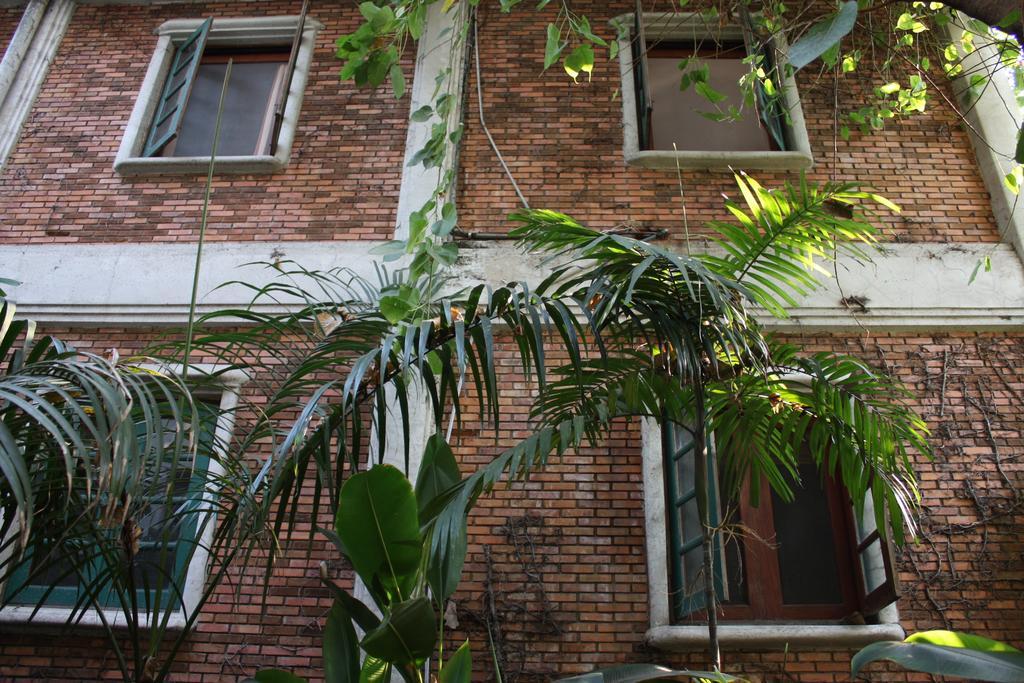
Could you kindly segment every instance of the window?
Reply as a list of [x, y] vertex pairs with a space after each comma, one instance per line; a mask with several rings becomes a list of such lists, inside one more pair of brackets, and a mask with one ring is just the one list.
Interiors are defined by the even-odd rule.
[[315, 35], [321, 25], [308, 16], [247, 19], [216, 18], [165, 22], [158, 30], [159, 40], [114, 165], [119, 173], [205, 173], [208, 168], [219, 101], [229, 60], [232, 66], [227, 85], [215, 170], [232, 173], [272, 172], [287, 166], [312, 57]]
[[[190, 558], [196, 553], [198, 534], [207, 521], [203, 496], [205, 476], [210, 464], [208, 454], [213, 444], [217, 413], [216, 405], [198, 404], [201, 411], [198, 456], [173, 462], [160, 463], [138, 522], [137, 550], [132, 577], [139, 605], [154, 605], [159, 593], [160, 605], [181, 608], [180, 598]], [[90, 593], [97, 593], [97, 602], [115, 609], [120, 606], [111, 581], [106, 578], [111, 562], [120, 562], [124, 557], [119, 553], [114, 559], [93, 543], [78, 548], [66, 542], [59, 547], [49, 538], [31, 548], [36, 554], [25, 559], [5, 587], [5, 603], [33, 607], [39, 604], [69, 608], [81, 607], [88, 601]], [[47, 555], [66, 557], [70, 549], [81, 569], [77, 571], [71, 563], [53, 563]], [[168, 425], [168, 443], [175, 439], [174, 425]], [[116, 527], [109, 532], [118, 540], [123, 530]], [[47, 561], [40, 567], [40, 558]]]
[[[829, 476], [822, 479], [808, 453], [798, 464], [800, 484], [793, 483], [794, 500], [785, 502], [762, 481], [760, 504], [756, 507], [750, 504], [749, 485], [744, 487], [736, 501], [722, 501], [715, 475], [713, 449], [709, 449], [709, 484], [712, 525], [724, 519], [744, 532], [724, 535], [715, 549], [716, 587], [725, 620], [807, 620], [840, 622], [874, 617], [880, 609], [897, 598], [890, 562], [877, 533], [858, 535], [852, 507], [841, 485]], [[669, 460], [666, 464], [666, 493], [668, 501], [671, 556], [671, 589], [674, 618], [680, 622], [704, 610], [701, 527], [697, 513], [693, 439], [686, 430], [668, 427], [665, 436]], [[868, 586], [863, 577], [873, 578], [867, 569], [858, 565], [859, 554], [882, 551], [886, 576], [883, 585]]]
[[[215, 381], [224, 388], [220, 395], [209, 394], [198, 405], [202, 412], [199, 455], [198, 459], [161, 464], [150, 490], [154, 493], [137, 522], [136, 565], [132, 573], [140, 612], [148, 612], [160, 590], [161, 612], [172, 609], [167, 626], [173, 629], [185, 628], [188, 614], [194, 612], [205, 581], [215, 520], [209, 503], [214, 494], [206, 483], [221, 473], [219, 463], [202, 454], [222, 449], [230, 438], [239, 388], [248, 377], [241, 371], [220, 371]], [[64, 625], [72, 613], [78, 625], [101, 625], [101, 616], [86, 607], [89, 593], [94, 593], [109, 624], [125, 625], [125, 616], [107, 576], [108, 563], [119, 559], [104, 555], [94, 547], [70, 548], [80, 559], [80, 572], [56, 563], [40, 567], [29, 551], [6, 585], [0, 587], [4, 605], [0, 612], [0, 623], [18, 624], [31, 623]], [[192, 366], [197, 372], [207, 377], [218, 369], [213, 366]], [[36, 552], [49, 550], [46, 542], [32, 547]], [[62, 552], [69, 551], [66, 541]], [[110, 533], [122, 533], [119, 528]]]
[[[871, 523], [859, 524], [843, 487], [829, 478], [821, 479], [808, 454], [799, 464], [801, 486], [794, 485], [794, 501], [784, 502], [762, 482], [760, 505], [752, 507], [747, 485], [734, 502], [721, 499], [712, 441], [708, 450], [709, 505], [712, 525], [736, 525], [740, 532], [716, 535], [713, 549], [713, 583], [719, 602], [720, 631], [723, 647], [768, 647], [855, 646], [882, 639], [900, 639], [904, 636], [895, 615], [896, 584], [889, 549]], [[693, 439], [688, 430], [670, 427], [663, 429], [650, 420], [643, 431], [651, 616], [648, 641], [657, 648], [683, 650], [702, 647], [706, 641], [702, 530], [697, 510]], [[754, 624], [772, 622], [771, 630]]]
[[[628, 164], [657, 168], [696, 168], [799, 169], [811, 166], [810, 148], [793, 77], [772, 79], [780, 84], [780, 97], [769, 98], [759, 87], [754, 107], [744, 104], [739, 79], [750, 70], [751, 54], [740, 26], [718, 26], [697, 14], [655, 14], [627, 15], [616, 20], [620, 25], [632, 27], [620, 34], [620, 67], [623, 81], [624, 153]], [[760, 66], [772, 73], [774, 50], [764, 50], [757, 55]], [[726, 121], [714, 121], [705, 114], [722, 114], [734, 111], [738, 116]], [[700, 77], [681, 89], [684, 74]], [[716, 101], [713, 105], [701, 92], [709, 92]]]

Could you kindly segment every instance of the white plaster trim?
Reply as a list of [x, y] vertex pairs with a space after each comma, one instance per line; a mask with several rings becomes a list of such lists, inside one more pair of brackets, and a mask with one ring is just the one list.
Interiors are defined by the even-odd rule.
[[664, 476], [661, 431], [656, 419], [646, 418], [641, 421], [642, 459], [646, 540], [650, 627], [654, 628], [670, 624], [671, 620], [668, 593], [670, 572], [668, 564]]
[[[993, 213], [1004, 242], [1012, 244], [1020, 258], [1024, 259], [1024, 199], [1012, 193], [1004, 182], [1004, 178], [1015, 166], [1014, 156], [1016, 143], [1022, 120], [1022, 116], [1007, 70], [1002, 67], [995, 48], [991, 42], [985, 42], [980, 37], [976, 39], [977, 49], [962, 59], [963, 75], [954, 80], [956, 100], [962, 105], [962, 95], [969, 91], [969, 75], [977, 74], [988, 75], [989, 81], [974, 104], [965, 108], [964, 113], [968, 126], [969, 136], [975, 151], [980, 172], [991, 197]], [[963, 28], [952, 23], [947, 26], [950, 41], [959, 46]], [[958, 14], [961, 23], [967, 20], [965, 16]]]
[[[761, 650], [796, 650], [844, 648], [855, 649], [877, 641], [905, 639], [905, 630], [897, 624], [859, 625], [787, 624], [773, 623], [751, 624], [727, 624], [718, 625], [718, 634], [720, 645], [723, 649], [752, 651]], [[644, 638], [650, 646], [667, 651], [691, 651], [705, 648], [708, 643], [707, 627], [699, 625], [681, 626], [659, 626], [648, 630]]]
[[[789, 74], [782, 83], [783, 101], [792, 121], [786, 128], [787, 143], [794, 149], [783, 151], [686, 151], [640, 150], [633, 71], [631, 43], [634, 14], [628, 12], [612, 20], [613, 25], [625, 26], [627, 30], [618, 39], [621, 82], [620, 94], [623, 110], [623, 153], [627, 164], [649, 168], [670, 169], [681, 168], [707, 170], [743, 169], [748, 170], [798, 170], [810, 168], [814, 162], [795, 79]], [[649, 39], [671, 39], [706, 38], [713, 29], [716, 38], [743, 39], [742, 30], [737, 26], [712, 26], [698, 13], [682, 12], [678, 13], [644, 13], [644, 29]], [[773, 39], [780, 51], [786, 53], [785, 38], [780, 34]]]
[[[888, 244], [871, 264], [861, 265], [842, 259], [839, 266], [841, 288], [832, 280], [808, 296], [788, 320], [762, 316], [762, 321], [772, 329], [805, 331], [925, 329], [1024, 330], [1024, 266], [1008, 244]], [[58, 244], [0, 245], [0, 259], [6, 276], [24, 283], [9, 292], [18, 306], [18, 316], [49, 323], [99, 324], [174, 324], [186, 321], [196, 245], [188, 243], [142, 244]], [[248, 305], [253, 292], [237, 285], [217, 288], [227, 280], [242, 279], [258, 285], [267, 283], [277, 272], [256, 266], [241, 268], [246, 263], [291, 259], [310, 269], [350, 268], [354, 272], [376, 282], [374, 249], [384, 243], [372, 241], [331, 241], [323, 242], [208, 242], [204, 248], [204, 264], [199, 285], [199, 313]], [[486, 247], [463, 246], [454, 285], [524, 281], [534, 286], [549, 274], [552, 265], [538, 256], [528, 257], [512, 245], [488, 243]], [[973, 284], [967, 282], [981, 255], [990, 255], [994, 272], [980, 273]], [[865, 298], [866, 312], [857, 313], [840, 304], [842, 296]], [[285, 312], [288, 302], [256, 306], [260, 312]]]
[[[122, 610], [110, 608], [102, 610], [102, 619], [95, 609], [80, 611], [71, 623], [72, 607], [42, 607], [36, 610], [35, 606], [10, 605], [0, 609], [0, 627], [10, 625], [39, 627], [42, 631], [63, 629], [69, 625], [76, 628], [104, 628], [104, 620], [114, 628], [128, 628], [128, 620]], [[182, 609], [176, 610], [167, 617], [166, 631], [182, 631], [188, 626], [188, 616], [197, 612], [208, 574], [210, 549], [216, 527], [216, 513], [207, 511], [197, 522], [201, 531], [197, 546], [191, 558], [182, 588]], [[251, 378], [244, 370], [228, 369], [226, 365], [207, 363], [197, 363], [189, 365], [189, 377], [215, 377], [216, 384], [222, 389], [218, 408], [220, 412], [215, 429], [215, 444], [228, 444], [234, 431], [235, 414], [241, 386]], [[217, 491], [207, 488], [202, 497], [203, 508], [212, 510]], [[219, 461], [211, 460], [209, 470], [215, 477], [224, 473]], [[154, 615], [147, 612], [139, 627], [146, 629], [151, 628]], [[150, 366], [165, 371], [180, 371], [180, 366]], [[158, 620], [163, 620], [165, 613], [157, 613]], [[5, 589], [0, 585], [0, 593]]]
[[30, 0], [25, 9], [16, 29], [7, 46], [0, 64], [0, 102], [4, 101], [31, 44], [33, 38], [43, 18], [49, 0]]
[[[462, 117], [466, 39], [458, 34], [456, 21], [465, 10], [464, 3], [456, 2], [446, 13], [439, 2], [428, 7], [426, 24], [418, 46], [415, 70], [410, 95], [410, 115], [424, 106], [434, 106], [435, 98], [442, 93], [438, 88], [438, 79], [446, 69], [451, 69], [446, 78], [446, 91], [450, 96], [450, 107], [446, 127], [450, 132]], [[397, 211], [394, 239], [401, 240], [409, 236], [409, 214], [421, 209], [432, 197], [435, 189], [454, 164], [455, 146], [450, 140], [446, 142], [445, 163], [439, 168], [426, 169], [422, 164], [410, 165], [411, 160], [430, 138], [433, 126], [441, 121], [435, 113], [427, 121], [409, 121], [408, 125]], [[439, 217], [441, 207], [437, 206], [428, 218], [431, 222]]]
[[[122, 175], [157, 174], [199, 174], [208, 172], [210, 157], [141, 157], [149, 129], [173, 56], [175, 43], [184, 40], [202, 23], [203, 19], [180, 19], [165, 22], [155, 31], [159, 38], [123, 136], [114, 164], [115, 170]], [[316, 34], [324, 25], [307, 15], [275, 154], [218, 157], [215, 162], [215, 172], [225, 174], [273, 173], [286, 167], [289, 163], [305, 89], [312, 63]], [[215, 18], [210, 30], [208, 46], [257, 46], [290, 45], [299, 21], [298, 16], [247, 18]]]
[[[46, 13], [31, 36], [31, 42], [20, 61], [17, 71], [0, 105], [0, 169], [4, 165], [16, 146], [21, 133], [44, 82], [51, 64], [59, 49], [75, 8], [74, 0], [50, 0]], [[23, 46], [13, 46], [17, 50], [23, 49]]]

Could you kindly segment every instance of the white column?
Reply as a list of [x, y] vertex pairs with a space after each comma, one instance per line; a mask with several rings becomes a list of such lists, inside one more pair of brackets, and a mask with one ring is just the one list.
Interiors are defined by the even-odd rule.
[[3, 62], [10, 73], [4, 73], [3, 98], [0, 102], [0, 169], [4, 164], [17, 143], [23, 126], [29, 115], [45, 79], [49, 68], [59, 49], [75, 8], [75, 0], [50, 0], [45, 13], [40, 18], [41, 10], [35, 2], [29, 5], [24, 16], [26, 38], [21, 38], [22, 24], [20, 24]]

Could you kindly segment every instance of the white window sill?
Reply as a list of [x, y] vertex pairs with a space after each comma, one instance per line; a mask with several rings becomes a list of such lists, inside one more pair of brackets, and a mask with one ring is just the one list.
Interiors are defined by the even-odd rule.
[[626, 152], [625, 157], [627, 164], [646, 168], [665, 169], [727, 170], [804, 170], [812, 167], [812, 156], [799, 151], [681, 151], [645, 150]]
[[[10, 627], [31, 628], [35, 630], [60, 632], [68, 628], [97, 629], [104, 627], [99, 614], [92, 610], [79, 614], [69, 623], [71, 609], [62, 607], [41, 607], [33, 616], [34, 606], [8, 606], [0, 609], [0, 629], [9, 629]], [[127, 621], [124, 614], [120, 610], [109, 609], [102, 611], [107, 623], [118, 629], [127, 629]], [[166, 631], [183, 631], [186, 627], [186, 618], [183, 610], [177, 610], [169, 616]], [[145, 630], [150, 627], [148, 614], [139, 626]]]
[[[173, 174], [186, 175], [206, 174], [209, 169], [210, 157], [128, 157], [115, 161], [114, 168], [120, 175], [169, 175]], [[279, 155], [254, 155], [252, 156], [233, 156], [217, 157], [214, 166], [214, 171], [219, 174], [266, 174], [278, 172], [287, 166], [288, 159]]]
[[[905, 639], [905, 632], [899, 624], [891, 623], [872, 625], [792, 624], [765, 623], [761, 624], [720, 624], [717, 631], [722, 649], [771, 650], [786, 648], [790, 650], [805, 650], [843, 648], [855, 649], [877, 641], [896, 641]], [[707, 627], [703, 625], [684, 625], [680, 626], [657, 626], [648, 630], [644, 638], [649, 645], [659, 650], [681, 652], [697, 650], [707, 647], [708, 639]]]

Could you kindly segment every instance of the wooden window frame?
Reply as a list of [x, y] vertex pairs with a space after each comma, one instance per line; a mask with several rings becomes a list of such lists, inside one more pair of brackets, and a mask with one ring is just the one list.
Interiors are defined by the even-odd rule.
[[[836, 566], [843, 599], [841, 603], [826, 605], [784, 603], [777, 550], [770, 543], [776, 537], [772, 495], [763, 492], [756, 508], [750, 502], [750, 481], [743, 483], [736, 505], [740, 519], [752, 537], [743, 541], [739, 547], [747, 597], [744, 602], [721, 600], [727, 585], [724, 547], [715, 546], [714, 580], [722, 620], [735, 622], [754, 621], [839, 623], [846, 621], [855, 623], [866, 615], [873, 617], [900, 596], [890, 545], [877, 530], [860, 531], [851, 501], [843, 485], [829, 474], [823, 479], [836, 555]], [[680, 427], [663, 426], [661, 430], [666, 503], [666, 546], [669, 550], [670, 617], [673, 623], [682, 624], [706, 620], [706, 611], [698, 594], [686, 591], [682, 552], [688, 542], [681, 530], [685, 523], [680, 497], [684, 494], [674, 466], [681, 452], [671, 431]], [[874, 542], [879, 544], [885, 578], [873, 591], [868, 591], [863, 561], [867, 550]], [[712, 455], [708, 468], [710, 485], [717, 490], [717, 477]], [[718, 524], [719, 511], [717, 503], [712, 511], [712, 524]], [[760, 491], [770, 491], [767, 479], [761, 479]], [[713, 490], [709, 498], [716, 501], [720, 492]], [[709, 454], [714, 453], [714, 445], [709, 440]], [[732, 515], [720, 514], [727, 520]]]
[[[207, 47], [199, 59], [198, 67], [207, 64], [225, 64], [231, 61], [238, 63], [278, 63], [280, 67], [274, 77], [274, 82], [268, 95], [264, 117], [251, 155], [264, 155], [272, 153], [273, 141], [272, 137], [276, 129], [276, 112], [287, 77], [287, 69], [293, 58], [292, 51], [286, 46], [270, 46], [268, 47], [239, 47], [235, 48], [215, 47]], [[174, 158], [175, 147], [182, 134], [179, 122], [179, 129], [176, 135], [152, 156], [163, 158]], [[191, 91], [181, 107], [181, 116], [183, 120], [187, 110]]]

